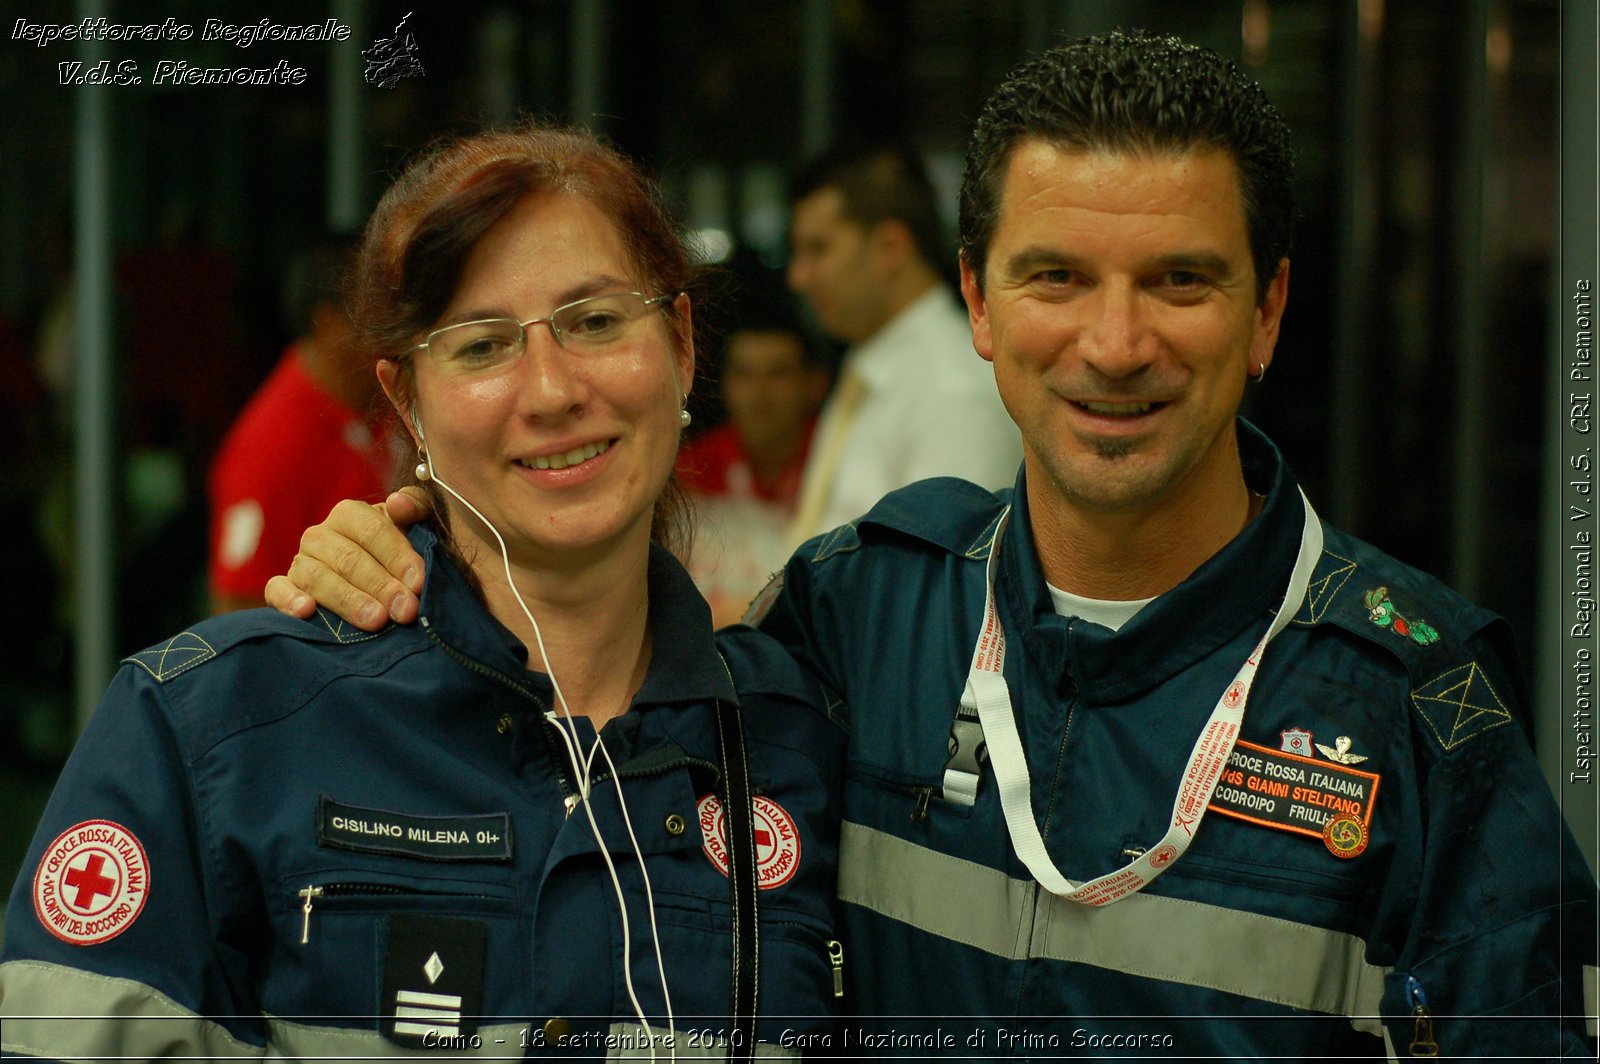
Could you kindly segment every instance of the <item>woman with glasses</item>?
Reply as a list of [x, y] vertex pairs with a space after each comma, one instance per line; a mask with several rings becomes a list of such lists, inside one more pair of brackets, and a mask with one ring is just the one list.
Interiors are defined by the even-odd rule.
[[427, 567], [420, 625], [364, 633], [323, 612], [304, 623], [265, 610], [216, 618], [126, 661], [64, 773], [37, 834], [8, 911], [0, 985], [5, 1050], [51, 1057], [198, 1055], [380, 1056], [402, 1047], [511, 1056], [542, 1051], [665, 1058], [788, 1054], [796, 1044], [839, 1048], [829, 1019], [843, 957], [831, 928], [843, 731], [812, 682], [770, 641], [747, 629], [712, 635], [709, 611], [673, 554], [684, 520], [671, 478], [694, 369], [690, 258], [650, 184], [631, 164], [584, 133], [530, 126], [446, 143], [409, 167], [378, 205], [365, 236], [351, 303], [386, 394], [417, 447], [416, 474], [443, 519], [410, 534]]

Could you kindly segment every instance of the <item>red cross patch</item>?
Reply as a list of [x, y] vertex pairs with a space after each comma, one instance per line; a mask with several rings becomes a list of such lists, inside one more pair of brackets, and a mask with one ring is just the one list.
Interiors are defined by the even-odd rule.
[[61, 833], [44, 851], [33, 881], [34, 909], [42, 925], [59, 939], [74, 945], [94, 945], [114, 938], [130, 927], [148, 900], [150, 881], [148, 862], [142, 844], [129, 830], [111, 821], [93, 820], [79, 823]]
[[[801, 847], [797, 826], [792, 816], [774, 801], [762, 795], [755, 795], [752, 802], [754, 817], [753, 829], [756, 853], [757, 883], [759, 889], [774, 889], [787, 883], [798, 869]], [[706, 856], [726, 876], [729, 871], [726, 826], [722, 804], [716, 794], [707, 794], [698, 800], [697, 806]]]

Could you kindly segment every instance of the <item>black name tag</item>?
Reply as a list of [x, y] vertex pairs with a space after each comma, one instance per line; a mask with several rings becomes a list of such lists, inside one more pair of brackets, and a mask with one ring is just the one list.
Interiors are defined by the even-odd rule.
[[399, 855], [435, 861], [474, 861], [509, 862], [513, 855], [508, 813], [495, 813], [448, 816], [425, 816], [345, 805], [322, 794], [318, 801], [316, 819], [317, 840], [320, 845], [351, 851]]

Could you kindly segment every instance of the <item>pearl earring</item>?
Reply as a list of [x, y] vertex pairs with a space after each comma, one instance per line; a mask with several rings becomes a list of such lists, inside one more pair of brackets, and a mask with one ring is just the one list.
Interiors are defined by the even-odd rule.
[[688, 428], [692, 421], [692, 414], [685, 408], [680, 411], [680, 424], [681, 428]]
[[424, 449], [420, 448], [418, 450], [419, 460], [414, 470], [415, 478], [420, 482], [429, 482], [432, 478], [431, 468]]

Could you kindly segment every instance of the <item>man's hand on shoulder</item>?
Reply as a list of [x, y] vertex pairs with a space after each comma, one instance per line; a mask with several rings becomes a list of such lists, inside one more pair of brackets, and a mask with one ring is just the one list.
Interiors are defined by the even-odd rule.
[[273, 576], [264, 589], [267, 604], [295, 617], [309, 619], [318, 603], [365, 631], [376, 631], [391, 620], [406, 625], [418, 617], [424, 574], [423, 562], [406, 537], [405, 528], [432, 515], [426, 495], [419, 488], [409, 487], [391, 494], [383, 504], [375, 505], [349, 500], [338, 502], [323, 523], [307, 529], [287, 576]]

